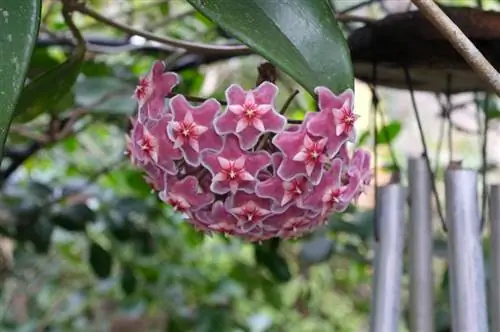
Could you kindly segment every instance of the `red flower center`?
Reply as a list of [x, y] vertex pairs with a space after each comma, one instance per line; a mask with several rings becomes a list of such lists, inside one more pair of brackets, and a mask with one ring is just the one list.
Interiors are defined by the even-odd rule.
[[139, 100], [143, 100], [147, 96], [148, 90], [151, 86], [151, 83], [148, 77], [143, 77], [145, 78], [140, 79], [139, 84], [136, 88], [135, 93], [137, 99]]
[[189, 123], [183, 122], [180, 123], [180, 127], [177, 131], [178, 134], [183, 136], [186, 138], [194, 138], [194, 139], [198, 138], [198, 136], [195, 129], [196, 128], [196, 124], [193, 122]]
[[167, 203], [171, 205], [174, 210], [178, 212], [186, 212], [189, 208], [190, 207], [188, 203], [183, 199], [175, 197], [169, 196], [167, 200]]
[[139, 146], [142, 152], [148, 156], [149, 157], [151, 157], [155, 150], [155, 143], [152, 137], [145, 135], [142, 140], [139, 141]]
[[243, 172], [244, 168], [240, 168], [235, 165], [235, 161], [229, 161], [229, 167], [221, 170], [224, 175], [229, 179], [231, 180], [235, 180], [240, 177], [239, 176], [240, 173]]
[[243, 112], [245, 116], [248, 120], [253, 120], [257, 115], [258, 114], [257, 109], [257, 105], [254, 103], [249, 102], [245, 102], [243, 105]]

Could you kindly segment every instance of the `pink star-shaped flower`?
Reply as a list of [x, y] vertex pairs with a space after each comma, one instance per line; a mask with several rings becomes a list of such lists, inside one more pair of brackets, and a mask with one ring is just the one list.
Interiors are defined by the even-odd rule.
[[354, 201], [357, 201], [360, 195], [366, 192], [366, 189], [370, 184], [373, 175], [371, 169], [371, 156], [369, 152], [362, 149], [357, 149], [354, 153], [352, 158], [347, 166], [346, 174], [349, 180], [359, 178], [360, 184], [358, 191], [355, 195]]
[[296, 237], [310, 230], [314, 222], [307, 216], [307, 211], [301, 209], [294, 205], [291, 205], [283, 212], [279, 214], [276, 214], [264, 220], [263, 225], [265, 229], [277, 229], [275, 236], [284, 238], [286, 239]]
[[[265, 198], [269, 198], [273, 200], [276, 205], [273, 209], [274, 212], [277, 212], [291, 202], [294, 202], [304, 196], [310, 189], [309, 183], [305, 177], [301, 176], [295, 178], [289, 181], [285, 181], [278, 176], [274, 175], [263, 181], [258, 182], [255, 188], [256, 195]], [[272, 155], [273, 167], [276, 171], [281, 164], [283, 157], [279, 152]]]
[[244, 192], [239, 192], [226, 201], [226, 209], [238, 220], [237, 227], [245, 234], [258, 225], [262, 227], [262, 221], [273, 214], [271, 210], [271, 201], [267, 199], [259, 198], [253, 194], [249, 194]]
[[264, 82], [255, 89], [247, 92], [240, 86], [233, 84], [226, 91], [226, 97], [228, 104], [226, 111], [218, 117], [215, 123], [215, 128], [219, 134], [223, 134], [234, 133], [239, 137], [241, 148], [247, 150], [251, 148], [257, 143], [260, 136], [265, 132], [280, 132], [284, 127], [287, 121], [285, 117], [279, 114], [274, 107], [274, 101], [278, 92], [278, 87], [270, 82]]
[[313, 135], [326, 139], [326, 148], [327, 154], [329, 158], [333, 158], [340, 150], [345, 144], [348, 139], [348, 135], [343, 133], [337, 136], [336, 129], [336, 122], [335, 117], [333, 111], [326, 109], [324, 109], [319, 112], [315, 113], [311, 113], [310, 119], [306, 125], [307, 131]]
[[354, 197], [359, 186], [359, 177], [355, 176], [354, 178], [350, 179], [348, 183], [344, 185], [341, 180], [342, 176], [342, 161], [339, 159], [334, 159], [329, 171], [324, 173], [323, 177], [320, 183], [312, 189], [311, 193], [300, 202], [298, 204], [299, 208], [321, 211], [321, 216], [326, 216], [331, 211], [341, 212], [345, 210]]
[[161, 191], [166, 189], [167, 184], [166, 177], [169, 176], [164, 170], [155, 164], [149, 163], [150, 164], [143, 165], [142, 168], [146, 173], [144, 177], [145, 181], [156, 191]]
[[359, 116], [353, 112], [353, 93], [352, 89], [348, 89], [338, 96], [333, 93], [332, 91], [325, 87], [316, 87], [315, 92], [318, 96], [318, 105], [320, 110], [332, 112], [334, 121], [329, 123], [334, 125], [335, 128], [334, 133], [338, 136], [345, 135], [349, 140], [354, 141], [355, 139], [355, 130], [354, 125]]
[[210, 211], [205, 210], [196, 212], [196, 216], [200, 221], [204, 223], [209, 230], [215, 231], [223, 233], [227, 235], [233, 235], [238, 233], [237, 225], [238, 221], [235, 216], [228, 212], [225, 206], [223, 201], [219, 200], [212, 205], [212, 207]]
[[170, 174], [177, 174], [177, 168], [174, 161], [179, 160], [182, 156], [181, 151], [173, 146], [173, 143], [167, 138], [166, 130], [170, 117], [171, 116], [166, 116], [156, 121], [148, 121], [146, 126], [139, 122], [138, 121], [132, 132], [132, 149], [136, 160], [143, 164], [153, 162]]
[[139, 83], [134, 92], [134, 96], [141, 108], [145, 103], [151, 99], [164, 99], [180, 81], [179, 77], [176, 73], [170, 72], [164, 73], [165, 67], [164, 63], [160, 61], [155, 61], [152, 66], [150, 72], [139, 80]]
[[161, 191], [159, 196], [161, 200], [171, 205], [175, 211], [182, 212], [195, 211], [208, 205], [214, 201], [214, 195], [211, 193], [202, 193], [197, 179], [193, 176], [186, 176], [184, 179], [173, 182], [168, 185], [168, 190]]
[[266, 152], [248, 152], [241, 149], [237, 139], [234, 135], [229, 134], [225, 139], [224, 146], [220, 152], [205, 151], [202, 155], [202, 163], [211, 173], [213, 177], [210, 189], [217, 194], [226, 194], [228, 191], [234, 194], [238, 189], [249, 193], [253, 192], [256, 182], [256, 177], [258, 172], [270, 164], [270, 155]]
[[207, 100], [197, 107], [193, 106], [181, 95], [177, 95], [170, 100], [170, 105], [174, 120], [170, 122], [167, 130], [168, 136], [174, 143], [174, 147], [179, 147], [187, 163], [193, 166], [200, 166], [200, 153], [207, 150], [219, 151], [222, 147], [223, 140], [214, 130], [212, 124], [216, 114], [220, 109], [220, 104], [214, 99]]
[[273, 139], [274, 145], [280, 149], [284, 155], [283, 161], [277, 170], [277, 174], [284, 180], [288, 181], [301, 175], [308, 177], [314, 185], [320, 182], [323, 171], [323, 165], [329, 161], [326, 151], [327, 138], [316, 139], [310, 136], [307, 132], [303, 125], [300, 129], [292, 131], [284, 131], [276, 135]]

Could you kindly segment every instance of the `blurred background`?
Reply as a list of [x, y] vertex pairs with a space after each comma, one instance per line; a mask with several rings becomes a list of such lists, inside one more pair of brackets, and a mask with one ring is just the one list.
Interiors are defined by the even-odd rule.
[[[139, 78], [147, 72], [154, 60], [162, 59], [184, 79], [176, 91], [191, 96], [224, 98], [224, 89], [233, 82], [248, 88], [255, 86], [257, 67], [266, 60], [254, 55], [226, 56], [182, 53], [86, 15], [74, 14], [74, 22], [89, 44], [78, 78], [70, 93], [40, 112], [15, 118], [8, 140], [5, 160], [0, 170], [0, 207], [1, 257], [0, 331], [157, 331], [344, 332], [366, 331], [369, 321], [373, 250], [373, 188], [345, 213], [334, 216], [326, 227], [298, 240], [288, 241], [271, 240], [261, 244], [251, 244], [217, 235], [209, 237], [197, 232], [156, 197], [124, 154], [129, 118], [136, 110], [132, 95]], [[408, 90], [379, 87], [379, 132], [373, 132], [372, 88], [361, 81], [356, 81], [355, 110], [361, 117], [358, 123], [358, 145], [372, 150], [377, 145], [377, 184], [387, 183], [396, 169], [405, 174], [407, 157], [421, 155], [422, 149]], [[500, 159], [497, 125], [492, 121], [486, 164], [481, 152], [482, 119], [477, 106], [478, 95], [471, 93], [454, 94], [452, 102], [460, 108], [447, 123], [453, 135], [451, 147], [443, 146], [442, 98], [431, 92], [415, 92], [438, 182], [438, 191], [442, 192], [442, 169], [447, 166], [452, 150], [454, 160], [463, 160], [464, 166], [487, 170], [491, 181], [498, 178], [497, 164]], [[236, 43], [215, 24], [197, 13], [184, 0], [87, 0], [87, 7], [114, 22], [152, 34], [208, 43]], [[57, 0], [44, 0], [42, 26], [29, 70], [29, 79], [65, 61], [73, 49], [68, 28], [61, 14], [61, 3]], [[366, 1], [332, 0], [336, 10], [373, 20], [412, 8], [407, 0]], [[449, 325], [446, 270], [443, 258], [446, 252], [446, 239], [436, 226], [436, 326], [441, 332]], [[280, 105], [295, 88], [302, 91], [291, 105], [292, 117], [299, 119], [314, 107], [314, 99], [284, 75], [280, 75]], [[477, 0], [438, 1], [446, 5], [477, 7]], [[482, 0], [483, 9], [500, 9], [500, 2], [493, 0]], [[341, 23], [347, 37], [359, 25]], [[487, 110], [499, 113], [494, 99]], [[405, 288], [402, 294], [405, 309], [408, 295]], [[400, 331], [407, 331], [403, 320]]]

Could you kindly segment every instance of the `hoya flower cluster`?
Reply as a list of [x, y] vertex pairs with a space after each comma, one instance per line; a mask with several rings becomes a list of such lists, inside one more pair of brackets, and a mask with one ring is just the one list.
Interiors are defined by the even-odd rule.
[[187, 216], [189, 222], [206, 233], [217, 232], [241, 237], [253, 242], [275, 237], [289, 238], [298, 236], [325, 222], [332, 213], [342, 211], [361, 194], [371, 179], [370, 154], [358, 149], [350, 157], [345, 143], [355, 139], [354, 124], [358, 116], [353, 113], [353, 91], [349, 90], [337, 96], [325, 87], [316, 88], [319, 112], [309, 112], [301, 124], [288, 124], [286, 118], [277, 111], [275, 102], [279, 87], [266, 81], [248, 92], [235, 83], [226, 90], [227, 105], [223, 107], [216, 99], [210, 99], [195, 105], [179, 94], [165, 101], [179, 81], [178, 74], [164, 71], [164, 64], [156, 62], [148, 75], [141, 79], [135, 93], [138, 104], [138, 114], [132, 121], [133, 126], [128, 141], [128, 149], [132, 162], [145, 171], [147, 180], [162, 200]]

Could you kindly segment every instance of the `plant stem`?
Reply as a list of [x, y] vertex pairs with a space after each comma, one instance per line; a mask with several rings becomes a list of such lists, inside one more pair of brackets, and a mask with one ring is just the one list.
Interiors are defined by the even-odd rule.
[[498, 95], [500, 95], [500, 75], [476, 47], [460, 29], [443, 11], [433, 0], [411, 0], [427, 18], [431, 22], [462, 56], [471, 67], [476, 74], [480, 76], [483, 80], [491, 86]]
[[447, 228], [444, 216], [442, 209], [440, 200], [436, 185], [436, 178], [431, 166], [429, 153], [428, 151], [424, 133], [423, 126], [417, 106], [417, 103], [414, 94], [413, 84], [408, 67], [403, 67], [406, 84], [410, 93], [412, 107], [415, 115], [416, 120], [423, 149], [423, 156], [425, 160], [430, 177], [431, 181], [431, 188], [433, 192], [435, 200], [436, 206], [437, 211], [440, 219], [443, 230], [447, 233]]
[[167, 37], [163, 37], [144, 31], [133, 28], [127, 25], [107, 18], [96, 11], [87, 7], [84, 3], [78, 3], [74, 5], [74, 10], [93, 18], [98, 21], [130, 34], [140, 36], [150, 40], [165, 44], [176, 48], [180, 48], [192, 53], [203, 54], [249, 54], [253, 52], [246, 46], [242, 45], [212, 45], [201, 43], [185, 41]]

